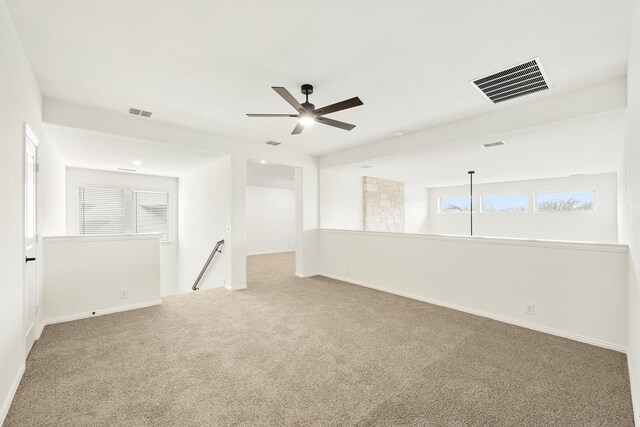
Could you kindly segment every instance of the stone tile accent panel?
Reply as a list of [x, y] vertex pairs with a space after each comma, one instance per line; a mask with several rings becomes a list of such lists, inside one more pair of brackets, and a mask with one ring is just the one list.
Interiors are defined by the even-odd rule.
[[404, 183], [392, 181], [371, 177], [364, 177], [363, 181], [364, 225], [364, 231], [375, 231], [404, 232], [405, 228], [405, 204]]

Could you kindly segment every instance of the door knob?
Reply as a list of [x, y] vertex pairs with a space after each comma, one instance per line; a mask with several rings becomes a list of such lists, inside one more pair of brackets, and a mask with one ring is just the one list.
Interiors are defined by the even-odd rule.
[[25, 263], [27, 263], [31, 261], [35, 261], [37, 259], [34, 257], [26, 257], [25, 259]]

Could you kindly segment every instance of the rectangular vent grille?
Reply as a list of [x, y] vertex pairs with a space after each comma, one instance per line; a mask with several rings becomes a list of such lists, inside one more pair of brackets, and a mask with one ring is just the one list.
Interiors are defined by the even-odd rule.
[[267, 141], [266, 144], [268, 145], [277, 146], [281, 144], [280, 142], [272, 141]]
[[491, 143], [483, 144], [482, 145], [483, 147], [488, 148], [505, 145], [504, 142], [500, 141]]
[[507, 69], [473, 81], [473, 84], [485, 94], [495, 104], [525, 95], [548, 89], [549, 87], [544, 75], [542, 65], [538, 58], [531, 60]]
[[152, 112], [147, 111], [136, 108], [130, 107], [128, 110], [129, 113], [135, 115], [147, 118], [151, 117], [152, 113]]

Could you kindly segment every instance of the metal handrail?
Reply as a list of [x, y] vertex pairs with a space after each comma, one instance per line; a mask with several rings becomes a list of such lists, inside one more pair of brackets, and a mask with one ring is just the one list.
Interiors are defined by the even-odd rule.
[[202, 278], [207, 270], [210, 264], [216, 253], [220, 253], [223, 251], [219, 250], [220, 246], [224, 244], [224, 239], [217, 242], [212, 252], [201, 271], [192, 287], [193, 292], [194, 291], [198, 290], [199, 283]]

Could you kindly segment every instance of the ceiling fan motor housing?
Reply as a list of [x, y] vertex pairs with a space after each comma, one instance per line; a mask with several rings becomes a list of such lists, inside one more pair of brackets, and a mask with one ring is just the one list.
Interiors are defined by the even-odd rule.
[[313, 86], [310, 84], [304, 84], [301, 86], [301, 90], [302, 94], [307, 95], [307, 96], [313, 94]]

